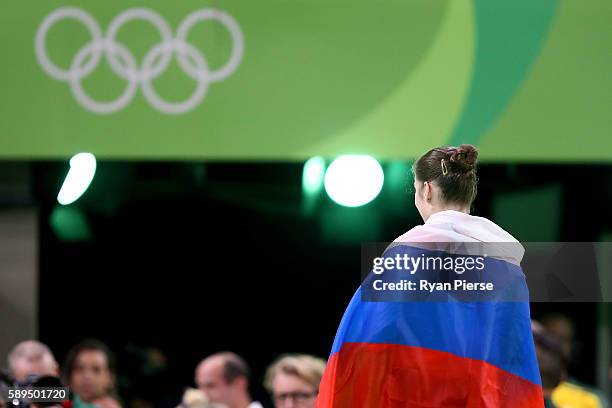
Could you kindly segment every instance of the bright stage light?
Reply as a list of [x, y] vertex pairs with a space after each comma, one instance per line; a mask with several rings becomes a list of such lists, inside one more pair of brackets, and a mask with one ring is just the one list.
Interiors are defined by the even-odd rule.
[[381, 191], [384, 181], [384, 174], [381, 165], [373, 157], [365, 155], [344, 155], [339, 157], [331, 163], [326, 172], [324, 183], [326, 192], [332, 200], [341, 205], [349, 207], [356, 207], [364, 205], [373, 200]]
[[323, 158], [319, 156], [315, 156], [305, 162], [303, 170], [302, 186], [304, 192], [309, 195], [319, 193], [323, 185], [325, 170], [325, 162]]
[[89, 153], [78, 153], [70, 159], [70, 168], [57, 197], [58, 202], [63, 205], [67, 205], [76, 201], [86, 191], [94, 177], [96, 169], [96, 160], [93, 154]]

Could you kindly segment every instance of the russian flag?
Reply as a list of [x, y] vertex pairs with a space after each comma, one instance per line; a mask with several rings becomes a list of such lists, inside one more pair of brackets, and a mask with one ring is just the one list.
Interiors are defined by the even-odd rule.
[[[421, 292], [410, 295], [412, 300], [366, 301], [365, 291], [376, 277], [370, 274], [352, 298], [339, 327], [321, 384], [316, 407], [323, 408], [469, 407], [543, 407], [543, 396], [531, 328], [527, 284], [520, 265], [501, 258], [490, 257], [485, 260], [485, 270], [463, 273], [460, 277], [451, 272], [425, 270], [403, 276], [417, 283], [425, 277], [430, 282], [451, 282], [456, 278], [474, 282], [486, 280], [493, 283], [496, 289], [478, 300], [462, 291], [444, 291], [431, 294]], [[383, 257], [442, 255], [438, 252], [407, 245], [399, 245], [387, 249]]]

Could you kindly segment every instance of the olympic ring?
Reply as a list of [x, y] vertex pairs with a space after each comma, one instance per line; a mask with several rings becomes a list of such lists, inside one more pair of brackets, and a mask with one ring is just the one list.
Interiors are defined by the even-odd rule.
[[[175, 39], [166, 21], [155, 11], [144, 8], [131, 8], [116, 16], [109, 25], [107, 33], [103, 36], [100, 27], [90, 14], [78, 8], [72, 7], [62, 7], [49, 14], [38, 27], [35, 40], [35, 52], [39, 63], [44, 71], [54, 79], [68, 83], [75, 98], [83, 107], [96, 114], [109, 114], [119, 111], [129, 104], [135, 95], [139, 85], [146, 100], [158, 111], [168, 114], [183, 114], [193, 109], [201, 103], [205, 96], [210, 83], [222, 81], [234, 73], [240, 64], [244, 50], [244, 38], [240, 26], [232, 16], [220, 10], [210, 8], [197, 10], [185, 17], [178, 27]], [[46, 49], [46, 37], [52, 26], [63, 19], [73, 19], [83, 24], [91, 36], [91, 41], [82, 47], [73, 58], [68, 69], [63, 69], [51, 62]], [[228, 61], [221, 67], [215, 70], [210, 70], [206, 59], [199, 49], [187, 42], [187, 36], [194, 25], [205, 20], [217, 21], [229, 31], [232, 43], [232, 49]], [[108, 102], [99, 102], [87, 95], [81, 84], [82, 80], [91, 74], [97, 67], [103, 54], [108, 61], [112, 71], [127, 82], [124, 92], [115, 100]], [[169, 102], [161, 98], [154, 90], [151, 82], [165, 71], [170, 63], [173, 55], [177, 57], [178, 64], [187, 75], [196, 81], [196, 87], [192, 95], [182, 102]], [[134, 56], [126, 46], [116, 41], [117, 34], [124, 24], [137, 19], [147, 21], [160, 32], [161, 42], [149, 49], [143, 59], [142, 64], [138, 64]]]

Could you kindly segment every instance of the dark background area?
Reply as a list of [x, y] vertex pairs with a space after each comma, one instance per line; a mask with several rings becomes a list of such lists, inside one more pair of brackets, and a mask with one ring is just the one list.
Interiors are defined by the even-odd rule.
[[[135, 378], [133, 348], [156, 347], [167, 356], [167, 368], [148, 382], [158, 381], [159, 387], [145, 387], [136, 380], [122, 383], [123, 398], [139, 395], [160, 401], [179, 397], [183, 386], [192, 385], [194, 367], [204, 356], [220, 350], [232, 350], [243, 356], [252, 367], [254, 396], [261, 401], [267, 397], [261, 385], [265, 367], [282, 352], [304, 352], [327, 358], [341, 316], [359, 282], [360, 242], [390, 241], [421, 222], [412, 202], [410, 173], [404, 172], [401, 182], [386, 188], [374, 202], [358, 209], [339, 207], [322, 192], [307, 209], [301, 185], [303, 164], [295, 163], [100, 162], [90, 190], [70, 208], [81, 222], [80, 233], [62, 233], [71, 222], [58, 222], [56, 197], [68, 167], [66, 162], [36, 162], [31, 165], [34, 199], [40, 215], [40, 277], [39, 338], [53, 349], [60, 360], [74, 343], [89, 336], [105, 340], [118, 355], [120, 376]], [[484, 164], [480, 166], [480, 184], [473, 214], [491, 218], [521, 240], [598, 241], [612, 228], [612, 165], [506, 165]], [[537, 318], [552, 312], [564, 312], [575, 320], [580, 356], [573, 364], [570, 372], [585, 383], [595, 383], [595, 338], [597, 323], [596, 304], [533, 304], [532, 315]]]

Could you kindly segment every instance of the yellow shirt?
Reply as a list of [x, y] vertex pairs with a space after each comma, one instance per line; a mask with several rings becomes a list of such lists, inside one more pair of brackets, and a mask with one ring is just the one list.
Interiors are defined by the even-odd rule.
[[566, 382], [563, 382], [555, 388], [552, 394], [552, 402], [559, 408], [603, 408], [597, 395], [578, 385]]

